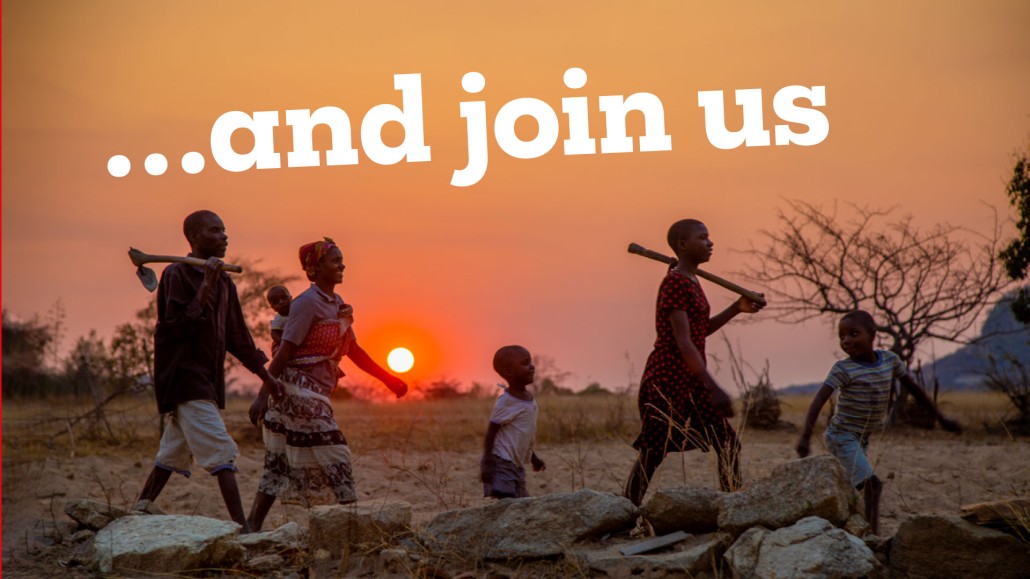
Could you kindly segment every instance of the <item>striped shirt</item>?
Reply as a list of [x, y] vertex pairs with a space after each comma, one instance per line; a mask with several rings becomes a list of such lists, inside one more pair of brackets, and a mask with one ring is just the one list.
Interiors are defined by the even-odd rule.
[[882, 427], [888, 404], [893, 380], [907, 373], [907, 368], [897, 355], [889, 351], [875, 350], [876, 360], [870, 363], [857, 361], [850, 358], [838, 361], [833, 366], [823, 384], [836, 390], [838, 394], [836, 413], [831, 420], [830, 426], [842, 430], [864, 436]]

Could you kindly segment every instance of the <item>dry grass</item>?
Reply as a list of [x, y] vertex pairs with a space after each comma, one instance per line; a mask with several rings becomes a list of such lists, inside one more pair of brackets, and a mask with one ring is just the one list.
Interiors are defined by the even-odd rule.
[[[63, 521], [63, 502], [76, 498], [106, 499], [121, 507], [130, 504], [150, 469], [158, 443], [158, 419], [152, 398], [144, 395], [114, 401], [107, 411], [112, 430], [83, 421], [73, 428], [73, 437], [61, 433], [69, 421], [91, 409], [89, 403], [64, 400], [41, 402], [5, 401], [3, 427], [3, 529], [5, 568], [10, 549], [32, 553], [41, 520], [50, 528]], [[462, 399], [446, 401], [416, 401], [382, 404], [341, 401], [333, 403], [338, 423], [351, 445], [359, 494], [364, 499], [403, 500], [412, 504], [416, 526], [447, 509], [486, 504], [478, 478], [479, 457], [493, 400]], [[1012, 410], [1005, 396], [993, 393], [944, 393], [939, 400], [942, 410], [967, 428], [961, 436], [910, 429], [891, 430], [873, 438], [871, 458], [886, 484], [881, 518], [888, 534], [912, 513], [956, 512], [961, 504], [1030, 495], [1030, 482], [1007, 466], [1030, 460], [1030, 440], [1010, 436], [997, 428]], [[548, 464], [547, 472], [527, 474], [531, 495], [565, 492], [583, 488], [620, 493], [636, 453], [629, 445], [639, 428], [635, 396], [540, 396], [537, 451]], [[742, 468], [745, 484], [795, 456], [792, 449], [798, 433], [752, 429], [738, 420], [734, 418], [743, 445]], [[259, 433], [247, 420], [250, 398], [232, 398], [223, 416], [241, 449], [239, 480], [247, 507], [261, 475], [262, 448]], [[201, 475], [186, 480], [176, 477], [159, 500], [167, 512], [226, 518], [216, 485]], [[693, 452], [671, 455], [656, 475], [652, 489], [684, 485], [717, 488], [714, 454]], [[782, 419], [800, 426], [811, 399], [808, 395], [781, 397]], [[268, 528], [308, 518], [302, 508], [277, 504], [268, 518]], [[813, 438], [813, 453], [822, 453], [818, 435]]]
[[[43, 401], [8, 401], [4, 404], [3, 427], [3, 463], [30, 462], [57, 455], [66, 456], [154, 451], [159, 435], [158, 417], [151, 397], [145, 394], [114, 401], [105, 414], [113, 430], [83, 421], [73, 427], [71, 436], [66, 433], [68, 422], [92, 409], [89, 402], [66, 399]], [[333, 405], [338, 422], [355, 452], [364, 453], [403, 448], [411, 452], [449, 451], [462, 453], [479, 451], [494, 399], [460, 399], [444, 401], [415, 401], [383, 404], [336, 400]], [[635, 396], [623, 394], [606, 396], [544, 396], [539, 398], [540, 413], [537, 431], [538, 446], [605, 442], [631, 442], [640, 428]], [[958, 419], [966, 430], [964, 436], [981, 437], [993, 434], [1012, 410], [1006, 396], [993, 392], [971, 393], [942, 393], [938, 405], [946, 415]], [[246, 418], [251, 398], [231, 397], [223, 414], [229, 428], [242, 446], [260, 443], [260, 437]], [[795, 395], [781, 396], [782, 420], [800, 426], [812, 397]], [[784, 433], [753, 430], [739, 420], [739, 416], [733, 420], [743, 439], [781, 439]]]

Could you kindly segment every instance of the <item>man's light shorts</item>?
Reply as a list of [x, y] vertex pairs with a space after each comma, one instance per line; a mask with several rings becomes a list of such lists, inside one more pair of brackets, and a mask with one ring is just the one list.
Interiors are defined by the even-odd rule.
[[867, 457], [868, 439], [863, 439], [857, 434], [837, 429], [831, 426], [825, 432], [824, 440], [830, 453], [836, 457], [842, 465], [850, 478], [852, 485], [858, 487], [875, 474]]
[[228, 433], [216, 403], [208, 400], [194, 400], [179, 404], [173, 412], [169, 413], [170, 420], [164, 430], [156, 460], [157, 467], [190, 476], [191, 458], [195, 459], [200, 466], [212, 474], [225, 470], [237, 471], [234, 461], [239, 454], [237, 445]]

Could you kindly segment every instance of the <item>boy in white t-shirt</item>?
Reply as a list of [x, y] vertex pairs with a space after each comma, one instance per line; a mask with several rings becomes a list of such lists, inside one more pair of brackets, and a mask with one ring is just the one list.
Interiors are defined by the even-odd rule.
[[534, 381], [535, 371], [529, 351], [520, 346], [504, 346], [494, 354], [493, 365], [498, 374], [507, 381], [508, 387], [495, 403], [485, 437], [484, 454], [481, 463], [481, 479], [484, 484], [484, 496], [498, 498], [519, 498], [528, 496], [526, 489], [526, 478], [524, 465], [529, 461], [534, 471], [544, 470], [547, 465], [533, 452], [538, 410], [534, 396], [525, 388]]

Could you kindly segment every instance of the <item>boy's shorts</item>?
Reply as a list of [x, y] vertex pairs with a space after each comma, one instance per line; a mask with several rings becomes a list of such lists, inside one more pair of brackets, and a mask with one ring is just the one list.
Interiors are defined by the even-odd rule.
[[862, 438], [857, 434], [837, 429], [831, 426], [825, 430], [824, 440], [830, 453], [836, 457], [847, 472], [853, 486], [859, 487], [874, 474], [873, 468], [867, 457], [868, 438]]
[[525, 469], [495, 455], [494, 460], [495, 465], [493, 481], [489, 483], [484, 483], [484, 497], [509, 498], [520, 498], [527, 497]]
[[203, 468], [213, 475], [224, 470], [238, 471], [234, 461], [238, 454], [238, 447], [228, 433], [217, 406], [213, 401], [203, 400], [194, 400], [178, 404], [174, 412], [169, 413], [170, 420], [167, 424], [161, 439], [156, 461], [157, 467], [190, 476], [191, 456]]

